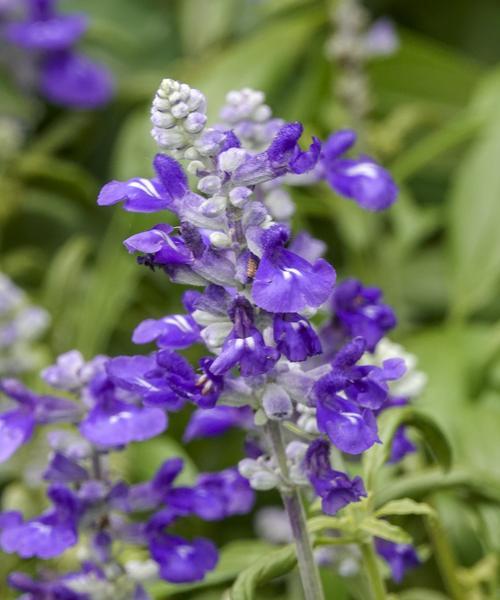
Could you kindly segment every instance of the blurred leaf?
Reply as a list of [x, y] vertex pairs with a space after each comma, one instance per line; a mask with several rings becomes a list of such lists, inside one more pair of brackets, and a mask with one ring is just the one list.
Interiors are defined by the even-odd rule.
[[179, 4], [179, 17], [180, 31], [184, 49], [187, 55], [198, 54], [215, 42], [223, 39], [231, 30], [231, 24], [238, 3], [234, 0], [211, 0], [207, 2], [203, 0], [182, 0]]
[[457, 492], [463, 492], [467, 497], [476, 499], [481, 497], [482, 501], [500, 503], [500, 478], [496, 478], [486, 471], [459, 468], [445, 473], [435, 469], [430, 469], [411, 474], [403, 475], [396, 480], [381, 487], [374, 495], [375, 506], [382, 506], [388, 502], [403, 497], [410, 497], [416, 500], [424, 498], [430, 494], [445, 490], [453, 490]]
[[411, 589], [402, 591], [397, 595], [400, 600], [450, 600], [447, 596], [438, 591], [426, 588], [413, 588]]
[[83, 276], [83, 269], [84, 263], [90, 251], [90, 239], [80, 236], [76, 236], [71, 238], [64, 244], [53, 258], [44, 282], [43, 303], [53, 318], [54, 324], [52, 328], [55, 339], [56, 350], [68, 350], [72, 343], [75, 327], [75, 317], [78, 318], [78, 314], [74, 310], [74, 304], [78, 302]]
[[479, 130], [484, 121], [484, 116], [465, 110], [463, 113], [453, 118], [418, 141], [408, 149], [401, 153], [389, 167], [391, 173], [398, 182], [406, 180], [420, 170], [430, 165], [441, 155], [470, 140]]
[[283, 575], [289, 572], [295, 567], [296, 561], [296, 554], [294, 545], [289, 545], [264, 555], [243, 571], [238, 577], [231, 590], [231, 600], [254, 600], [256, 597], [256, 591], [259, 586], [275, 578]]
[[435, 511], [431, 506], [425, 503], [417, 502], [410, 498], [403, 498], [397, 500], [391, 501], [381, 507], [375, 512], [375, 516], [379, 517], [393, 515], [427, 515], [425, 516], [433, 515]]
[[[115, 178], [121, 180], [127, 180], [133, 177], [148, 177], [152, 175], [152, 163], [156, 150], [156, 146], [150, 134], [151, 125], [150, 121], [149, 108], [143, 107], [134, 111], [127, 119], [122, 128], [118, 137], [112, 163], [112, 173]], [[151, 97], [155, 94], [155, 89], [151, 89]]]
[[179, 442], [167, 435], [163, 435], [152, 439], [146, 443], [132, 444], [129, 448], [126, 455], [128, 470], [131, 481], [138, 482], [143, 482], [151, 479], [162, 464], [168, 459], [177, 457], [182, 459], [184, 463], [183, 469], [180, 475], [175, 480], [176, 485], [193, 485], [198, 474], [196, 466], [186, 450]]
[[401, 38], [401, 45], [398, 52], [382, 60], [372, 61], [368, 67], [379, 99], [379, 103], [388, 108], [403, 102], [421, 100], [433, 104], [436, 109], [447, 113], [463, 108], [482, 73], [481, 67], [465, 57], [428, 38], [404, 31], [399, 31]]
[[379, 434], [382, 444], [376, 444], [364, 454], [363, 461], [365, 477], [368, 489], [372, 489], [374, 479], [379, 469], [386, 463], [389, 458], [392, 440], [398, 428], [403, 424], [415, 428], [420, 432], [425, 443], [431, 451], [437, 461], [446, 469], [450, 468], [451, 460], [451, 448], [446, 436], [435, 420], [426, 414], [410, 406], [408, 407], [390, 409], [383, 412], [379, 419]]
[[500, 171], [497, 158], [500, 153], [500, 109], [487, 121], [478, 140], [472, 145], [464, 159], [457, 167], [452, 189], [450, 205], [450, 244], [452, 263], [452, 285], [450, 302], [454, 314], [464, 317], [493, 300], [500, 277], [500, 238], [497, 225], [500, 220]]
[[[230, 52], [223, 52], [194, 66], [189, 80], [207, 95], [209, 114], [214, 117], [222, 105], [228, 91], [245, 87], [251, 87], [269, 92], [273, 89], [278, 89], [281, 83], [290, 74], [315, 32], [324, 20], [325, 16], [320, 10], [310, 8], [306, 11], [299, 11], [294, 15], [268, 22], [254, 33], [232, 45]], [[181, 67], [181, 73], [189, 73], [189, 64]], [[272, 47], [272, 61], [268, 57]]]
[[259, 560], [263, 555], [267, 556], [271, 547], [269, 544], [260, 540], [243, 540], [227, 544], [220, 552], [220, 557], [219, 562], [215, 570], [207, 574], [206, 578], [200, 583], [175, 585], [162, 582], [155, 583], [149, 589], [154, 598], [162, 599], [179, 594], [183, 592], [190, 592], [233, 581], [245, 569], [254, 562]]
[[374, 536], [400, 544], [404, 544], [411, 543], [412, 539], [410, 535], [401, 528], [384, 520], [373, 517], [368, 517], [361, 522], [360, 529]]
[[95, 269], [90, 276], [87, 288], [80, 304], [79, 317], [76, 338], [76, 345], [83, 354], [89, 357], [106, 350], [109, 339], [122, 317], [123, 312], [132, 299], [133, 293], [140, 274], [140, 270], [136, 262], [124, 249], [121, 242], [130, 233], [131, 225], [131, 217], [125, 212], [117, 211], [114, 215], [104, 238], [101, 243]]

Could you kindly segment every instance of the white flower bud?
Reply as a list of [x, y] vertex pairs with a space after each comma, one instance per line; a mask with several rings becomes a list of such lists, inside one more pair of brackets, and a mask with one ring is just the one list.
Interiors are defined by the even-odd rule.
[[268, 384], [265, 389], [262, 399], [262, 406], [268, 418], [272, 420], [282, 420], [291, 418], [293, 411], [293, 404], [288, 394], [283, 387], [276, 384]]
[[224, 171], [228, 172], [232, 172], [236, 170], [244, 161], [247, 155], [247, 153], [244, 149], [240, 148], [231, 148], [219, 154], [219, 167]]
[[260, 471], [252, 476], [249, 481], [251, 487], [256, 490], [264, 491], [272, 489], [279, 484], [279, 478], [276, 474], [269, 471]]
[[202, 193], [209, 194], [214, 194], [218, 192], [221, 188], [222, 183], [220, 178], [215, 175], [209, 175], [202, 178], [198, 183], [198, 188]]
[[232, 243], [231, 238], [227, 235], [221, 232], [214, 232], [209, 235], [210, 242], [214, 247], [219, 248], [229, 248]]

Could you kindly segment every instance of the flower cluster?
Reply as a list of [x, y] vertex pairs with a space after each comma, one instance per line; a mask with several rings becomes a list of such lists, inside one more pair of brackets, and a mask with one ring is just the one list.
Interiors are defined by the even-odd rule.
[[[27, 593], [29, 598], [52, 597], [84, 598], [99, 597], [98, 590], [106, 588], [125, 597], [141, 600], [148, 597], [141, 584], [141, 570], [122, 562], [116, 543], [146, 548], [151, 558], [152, 574], [172, 582], [198, 581], [217, 564], [217, 551], [212, 542], [203, 538], [186, 540], [168, 529], [182, 517], [193, 516], [210, 521], [248, 512], [252, 508], [254, 492], [236, 468], [200, 475], [191, 487], [174, 483], [183, 468], [183, 460], [176, 458], [165, 460], [150, 481], [132, 484], [117, 479], [110, 467], [111, 454], [122, 450], [132, 442], [147, 440], [163, 432], [167, 425], [163, 404], [154, 397], [142, 395], [120, 377], [115, 361], [100, 355], [87, 363], [77, 350], [59, 356], [56, 364], [44, 370], [41, 376], [59, 395], [36, 394], [14, 379], [3, 379], [0, 390], [14, 406], [0, 414], [0, 460], [4, 461], [31, 438], [36, 428], [57, 424], [59, 428], [51, 428], [48, 435], [51, 451], [44, 475], [50, 507], [38, 516], [26, 520], [17, 510], [0, 513], [0, 549], [24, 558], [35, 557], [46, 560], [59, 556], [69, 548], [79, 545], [82, 562], [81, 571], [48, 580], [34, 581], [19, 573], [10, 576], [12, 587]], [[72, 425], [74, 429], [60, 428], [61, 425]]]
[[101, 106], [109, 101], [113, 93], [113, 82], [110, 72], [101, 65], [75, 50], [75, 45], [85, 32], [88, 25], [86, 16], [79, 14], [62, 14], [57, 11], [56, 0], [24, 0], [23, 10], [18, 12], [19, 4], [8, 6], [0, 16], [3, 23], [2, 33], [6, 43], [22, 50], [23, 54], [19, 58], [24, 64], [29, 63], [35, 75], [33, 83], [42, 95], [51, 102], [63, 106], [86, 109]]
[[0, 376], [10, 376], [33, 370], [38, 366], [41, 361], [40, 353], [33, 344], [45, 331], [49, 322], [49, 316], [45, 310], [39, 307], [31, 305], [23, 291], [16, 286], [9, 278], [0, 273]]
[[[339, 194], [354, 201], [367, 210], [384, 210], [396, 200], [397, 188], [387, 171], [370, 159], [345, 157], [355, 141], [355, 133], [345, 130], [332, 134], [324, 144], [315, 137], [306, 150], [299, 145], [303, 130], [300, 123], [287, 123], [273, 117], [261, 93], [248, 89], [229, 93], [218, 124], [208, 128], [205, 97], [199, 91], [169, 79], [162, 82], [152, 105], [153, 136], [162, 151], [154, 158], [155, 177], [110, 182], [102, 189], [98, 201], [102, 207], [121, 202], [129, 212], [171, 212], [178, 218], [178, 226], [161, 223], [124, 241], [127, 251], [139, 254], [138, 263], [163, 271], [172, 281], [203, 288], [184, 293], [185, 313], [142, 322], [132, 336], [136, 343], [156, 342], [158, 350], [147, 356], [120, 357], [111, 361], [110, 375], [121, 385], [142, 395], [144, 401], [174, 411], [189, 401], [197, 405], [186, 431], [185, 440], [220, 435], [233, 426], [247, 430], [246, 457], [240, 464], [240, 471], [255, 489], [311, 488], [321, 498], [324, 512], [333, 514], [366, 494], [362, 480], [332, 468], [331, 453], [361, 454], [378, 441], [377, 414], [396, 403], [390, 386], [403, 378], [406, 368], [403, 358], [373, 355], [380, 341], [396, 324], [395, 315], [376, 288], [367, 288], [355, 280], [346, 280], [336, 286], [336, 271], [322, 256], [325, 245], [303, 232], [293, 236], [289, 222], [294, 210], [290, 195], [283, 187], [324, 180]], [[285, 443], [286, 472], [271, 448], [267, 431], [271, 424], [288, 425]], [[208, 351], [195, 371], [177, 351], [199, 343]], [[297, 440], [288, 430], [303, 432]], [[319, 328], [311, 319], [317, 314]], [[325, 309], [330, 316], [320, 319]]]
[[[12, 380], [3, 381], [2, 390], [17, 406], [0, 416], [0, 446], [4, 460], [30, 438], [36, 426], [64, 421], [78, 427], [77, 439], [51, 432], [54, 454], [45, 475], [52, 507], [38, 518], [26, 521], [16, 512], [1, 516], [0, 546], [7, 551], [46, 558], [76, 544], [84, 531], [98, 560], [85, 561], [81, 572], [39, 585], [15, 575], [11, 584], [29, 592], [32, 585], [71, 587], [84, 580], [133, 586], [137, 598], [145, 597], [140, 582], [124, 578], [111, 547], [114, 539], [147, 547], [162, 577], [170, 581], [198, 580], [216, 564], [216, 552], [211, 542], [199, 539], [189, 542], [165, 530], [177, 520], [191, 514], [210, 521], [249, 511], [255, 490], [278, 489], [287, 499], [301, 489], [320, 497], [324, 513], [332, 515], [367, 494], [362, 480], [334, 467], [333, 455], [360, 455], [378, 442], [377, 415], [399, 402], [394, 386], [397, 381], [404, 391], [405, 362], [398, 352], [378, 353], [379, 343], [397, 323], [392, 309], [383, 302], [380, 291], [350, 279], [336, 285], [336, 271], [323, 257], [325, 245], [303, 232], [294, 235], [289, 222], [294, 210], [291, 194], [283, 187], [325, 181], [338, 193], [368, 210], [382, 210], [395, 202], [397, 189], [388, 172], [367, 157], [345, 157], [355, 142], [353, 131], [334, 132], [325, 143], [314, 137], [306, 149], [301, 146], [302, 125], [274, 118], [261, 93], [248, 89], [229, 93], [218, 124], [207, 126], [205, 97], [199, 91], [169, 79], [162, 82], [152, 105], [153, 136], [161, 150], [154, 159], [155, 177], [109, 182], [97, 197], [101, 207], [120, 203], [129, 212], [171, 212], [178, 221], [175, 226], [162, 222], [123, 241], [127, 251], [138, 255], [138, 262], [169, 277], [172, 281], [197, 287], [184, 292], [182, 313], [146, 319], [132, 333], [136, 345], [155, 343], [155, 351], [132, 356], [98, 357], [87, 363], [77, 351], [67, 353], [42, 373], [46, 383], [66, 394], [64, 398], [34, 394]], [[131, 486], [112, 478], [106, 464], [109, 453], [164, 433], [170, 414], [187, 406], [195, 407], [183, 438], [215, 437], [236, 426], [246, 430], [245, 455], [236, 469], [201, 476], [191, 488], [174, 485], [182, 464], [174, 459], [166, 462], [151, 481]], [[196, 345], [204, 351], [195, 368], [181, 352]]]

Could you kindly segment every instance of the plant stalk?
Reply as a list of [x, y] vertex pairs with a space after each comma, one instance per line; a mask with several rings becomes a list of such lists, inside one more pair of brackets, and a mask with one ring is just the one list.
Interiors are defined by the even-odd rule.
[[370, 587], [372, 592], [373, 600], [385, 600], [387, 599], [385, 584], [380, 572], [375, 551], [372, 541], [361, 544], [361, 549], [364, 567], [366, 575], [369, 581]]
[[[318, 568], [314, 560], [313, 549], [307, 527], [305, 512], [299, 491], [296, 487], [288, 486], [281, 491], [284, 507], [288, 516], [296, 547], [298, 566], [304, 592], [305, 600], [325, 600]], [[273, 453], [278, 463], [284, 481], [288, 482], [289, 476], [286, 456], [280, 423], [269, 421], [266, 426]]]

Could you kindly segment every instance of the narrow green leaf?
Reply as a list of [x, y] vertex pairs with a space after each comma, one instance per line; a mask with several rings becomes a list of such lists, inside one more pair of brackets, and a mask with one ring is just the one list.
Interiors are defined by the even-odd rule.
[[254, 600], [256, 597], [255, 593], [258, 586], [287, 573], [293, 569], [296, 563], [296, 554], [294, 545], [289, 545], [263, 556], [251, 566], [243, 571], [238, 577], [231, 590], [231, 600]]
[[360, 525], [361, 530], [374, 536], [397, 543], [411, 543], [412, 539], [410, 535], [401, 528], [384, 520], [378, 519], [374, 517], [369, 517], [362, 521]]
[[485, 306], [494, 299], [500, 279], [500, 237], [498, 233], [498, 223], [500, 219], [500, 171], [497, 158], [500, 153], [500, 110], [497, 110], [486, 122], [480, 138], [469, 150], [464, 158], [457, 166], [449, 204], [450, 234], [450, 244], [452, 256], [451, 300], [452, 310], [455, 315], [464, 317]]
[[344, 517], [335, 517], [327, 516], [321, 515], [323, 516], [314, 517], [308, 520], [307, 525], [308, 529], [311, 533], [315, 533], [327, 529], [332, 529], [347, 530], [351, 529], [351, 525], [349, 520]]
[[375, 512], [375, 516], [380, 517], [395, 515], [421, 515], [430, 516], [435, 514], [434, 510], [429, 504], [417, 502], [410, 498], [404, 498], [402, 499], [394, 500], [389, 502], [380, 508]]
[[373, 498], [376, 507], [380, 507], [393, 500], [403, 497], [410, 497], [416, 500], [424, 499], [428, 494], [446, 490], [452, 490], [462, 492], [466, 497], [500, 504], [500, 478], [492, 476], [490, 472], [484, 471], [459, 468], [445, 473], [440, 470], [434, 469], [429, 469], [418, 473], [401, 476], [396, 481], [386, 484], [374, 493]]
[[105, 237], [101, 244], [95, 270], [89, 279], [89, 283], [81, 302], [77, 332], [77, 347], [87, 356], [92, 356], [97, 353], [106, 351], [108, 341], [121, 319], [124, 311], [133, 296], [133, 291], [139, 278], [140, 272], [135, 260], [124, 250], [121, 242], [130, 234], [131, 228], [130, 217], [125, 212], [117, 211], [113, 217]]
[[388, 410], [383, 413], [379, 421], [379, 434], [382, 444], [373, 446], [364, 456], [363, 460], [365, 477], [368, 489], [371, 490], [378, 470], [385, 464], [389, 457], [392, 440], [398, 428], [403, 424], [416, 428], [422, 435], [424, 441], [434, 456], [437, 462], [447, 469], [451, 466], [451, 448], [446, 436], [438, 424], [429, 416], [411, 406]]

